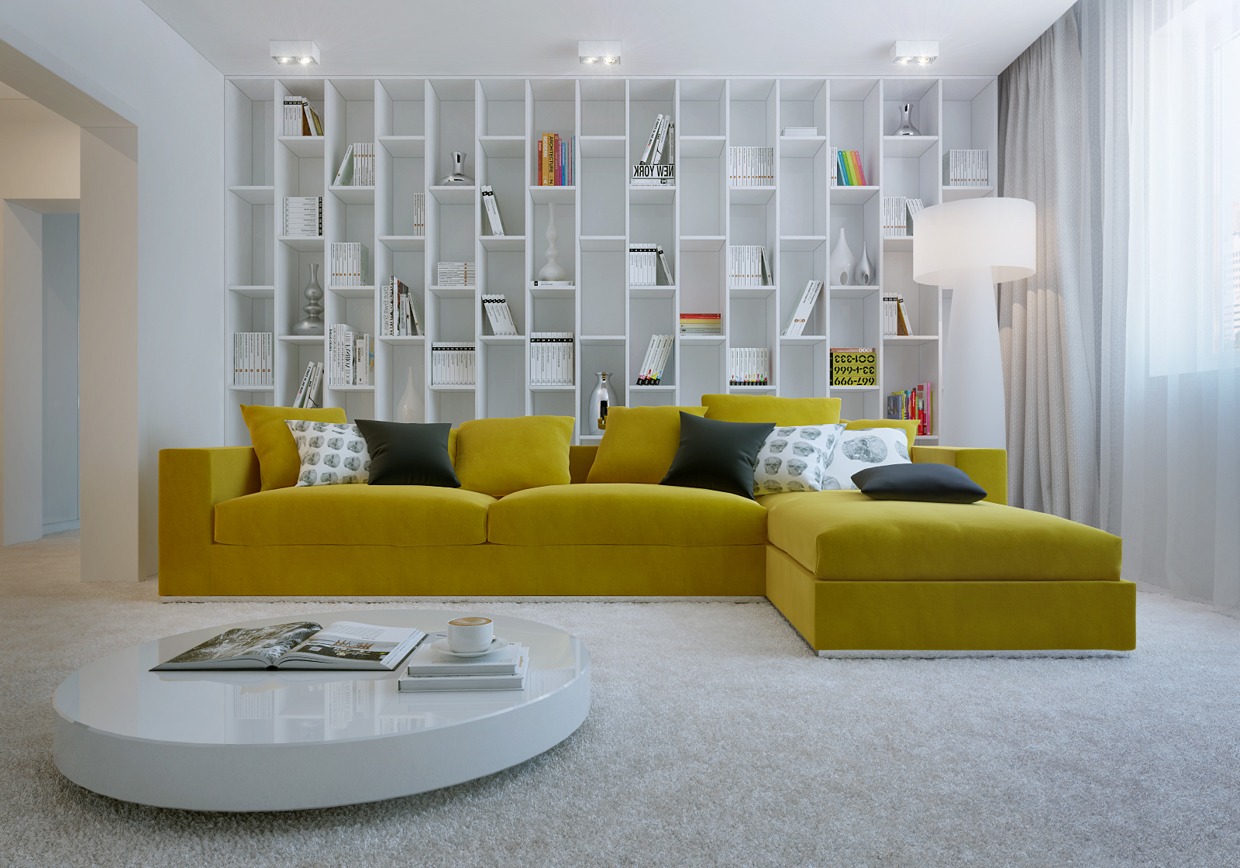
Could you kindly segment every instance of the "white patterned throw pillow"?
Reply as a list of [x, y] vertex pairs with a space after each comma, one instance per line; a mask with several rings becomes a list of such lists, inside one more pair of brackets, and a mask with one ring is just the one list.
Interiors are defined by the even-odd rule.
[[768, 437], [758, 454], [754, 477], [754, 495], [798, 491], [815, 491], [823, 489], [824, 467], [845, 427], [841, 424], [800, 426], [776, 426]]
[[296, 486], [309, 486], [339, 484], [364, 484], [368, 482], [371, 462], [366, 442], [356, 425], [349, 423], [329, 423], [304, 420], [286, 420], [300, 456], [300, 470]]
[[825, 467], [823, 485], [823, 490], [857, 490], [857, 486], [852, 480], [853, 474], [866, 468], [894, 464], [910, 463], [907, 435], [902, 428], [878, 428], [845, 430], [840, 436], [834, 451], [828, 458]]

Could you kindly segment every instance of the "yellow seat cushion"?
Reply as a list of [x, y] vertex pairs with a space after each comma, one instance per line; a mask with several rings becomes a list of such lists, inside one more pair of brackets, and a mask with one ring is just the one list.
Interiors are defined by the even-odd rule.
[[480, 544], [486, 542], [487, 512], [495, 498], [468, 490], [429, 486], [339, 485], [335, 486], [291, 487], [256, 493], [221, 502], [215, 506], [215, 542], [228, 545], [263, 546], [452, 546]]
[[754, 501], [717, 491], [646, 484], [602, 483], [527, 489], [505, 497], [490, 507], [488, 539], [497, 544], [516, 546], [569, 545], [728, 546], [762, 545], [766, 540], [766, 511]]
[[348, 420], [343, 408], [303, 408], [257, 405], [241, 405], [242, 415], [251, 437], [251, 441], [259, 462], [261, 487], [263, 491], [296, 485], [300, 470], [300, 455], [285, 420], [303, 420], [332, 423], [343, 423]]
[[640, 483], [657, 484], [666, 476], [680, 444], [680, 411], [700, 416], [706, 413], [706, 407], [629, 407], [617, 406], [609, 409], [606, 428], [587, 478], [589, 483]]
[[571, 481], [569, 456], [574, 420], [568, 416], [527, 416], [507, 418], [487, 418], [468, 421], [460, 425], [455, 442], [455, 470], [463, 488], [499, 497], [527, 488], [554, 485], [568, 485]]
[[816, 397], [794, 398], [764, 395], [724, 394], [703, 394], [701, 401], [707, 409], [705, 418], [734, 422], [771, 422], [780, 426], [792, 426], [832, 424], [840, 421], [841, 399]]
[[1039, 580], [1120, 580], [1121, 538], [1092, 527], [1042, 513], [992, 503], [954, 504], [872, 499], [855, 490], [777, 494], [759, 498], [768, 511], [769, 542], [786, 553], [819, 579], [856, 581], [913, 580], [979, 580], [1002, 581]]

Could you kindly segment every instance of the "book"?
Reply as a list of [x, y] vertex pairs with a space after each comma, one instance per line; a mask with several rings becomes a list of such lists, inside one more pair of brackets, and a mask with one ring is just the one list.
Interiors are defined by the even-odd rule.
[[316, 136], [324, 136], [324, 129], [321, 119], [316, 109], [306, 100], [303, 104], [304, 119], [305, 123], [303, 127], [303, 135]]
[[503, 294], [483, 294], [482, 299], [483, 306], [494, 335], [499, 336], [503, 335], [510, 336], [517, 335], [518, 331], [506, 298]]
[[913, 334], [911, 323], [905, 304], [903, 295], [897, 295], [896, 307], [897, 323], [897, 329], [896, 334], [900, 336], [908, 336]]
[[492, 235], [497, 236], [505, 236], [504, 229], [492, 185], [480, 185], [480, 192], [482, 201]]
[[784, 331], [784, 336], [802, 336], [806, 324], [823, 286], [823, 282], [811, 279], [808, 282]]
[[151, 671], [214, 669], [295, 669], [382, 670], [393, 671], [428, 634], [418, 628], [381, 626], [349, 621], [334, 622], [326, 627], [310, 620], [253, 628], [236, 628], [228, 630], [154, 667]]
[[407, 692], [458, 690], [468, 691], [477, 690], [514, 690], [524, 688], [529, 666], [529, 651], [521, 646], [514, 646], [519, 649], [515, 671], [495, 674], [487, 674], [468, 672], [461, 674], [425, 674], [417, 675], [407, 674], [398, 678], [398, 691]]
[[659, 244], [656, 248], [658, 263], [668, 285], [674, 285], [674, 281], [672, 271], [663, 247]]
[[439, 642], [446, 638], [446, 633], [430, 633], [409, 658], [406, 667], [406, 675], [413, 677], [517, 675], [526, 664], [524, 658], [528, 656], [528, 648], [516, 642], [508, 642], [480, 656], [463, 658], [442, 651]]
[[661, 113], [656, 115], [647, 143], [639, 160], [639, 165], [650, 165], [656, 141], [657, 141], [663, 117]]
[[874, 347], [856, 347], [840, 348], [832, 347], [829, 353], [831, 386], [877, 386], [877, 354]]
[[331, 186], [349, 185], [352, 183], [353, 153], [354, 145], [350, 144], [347, 148]]
[[817, 127], [791, 126], [789, 127], [784, 127], [782, 133], [786, 137], [812, 137], [817, 136]]
[[574, 280], [556, 280], [534, 279], [530, 284], [536, 288], [571, 288], [575, 286]]

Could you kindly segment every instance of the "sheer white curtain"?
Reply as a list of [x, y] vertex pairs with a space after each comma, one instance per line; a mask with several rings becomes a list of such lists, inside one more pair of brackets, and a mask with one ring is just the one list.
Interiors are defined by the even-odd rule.
[[[1124, 539], [1125, 576], [1228, 608], [1240, 603], [1240, 241], [1240, 0], [1082, 0], [1083, 57], [1098, 86], [1091, 95], [1105, 119], [1129, 119], [1126, 149], [1100, 155], [1096, 192], [1104, 203], [1094, 271], [1105, 269], [1110, 280], [1127, 278], [1120, 289], [1102, 282], [1104, 336], [1110, 322], [1118, 333], [1106, 346], [1120, 349], [1123, 373], [1109, 378], [1105, 348], [1102, 369], [1102, 412], [1114, 433], [1103, 437], [1102, 492], [1104, 525], [1118, 524]], [[1100, 132], [1105, 145], [1123, 149], [1125, 137], [1113, 129]]]

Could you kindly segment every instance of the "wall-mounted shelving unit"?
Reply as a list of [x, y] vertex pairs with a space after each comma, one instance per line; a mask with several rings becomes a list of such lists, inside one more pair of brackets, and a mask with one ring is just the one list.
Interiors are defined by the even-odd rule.
[[[227, 409], [229, 442], [246, 443], [247, 434], [236, 403], [291, 403], [308, 361], [326, 361], [327, 338], [294, 335], [312, 263], [320, 267], [326, 319], [375, 336], [371, 385], [325, 388], [324, 402], [344, 407], [350, 418], [393, 418], [412, 367], [424, 421], [459, 422], [489, 416], [556, 414], [576, 417], [578, 442], [592, 442], [585, 414], [596, 371], [609, 370], [619, 403], [631, 406], [697, 404], [705, 392], [840, 396], [846, 417], [881, 417], [886, 393], [929, 381], [939, 392], [948, 292], [912, 281], [912, 238], [884, 238], [880, 213], [884, 196], [919, 197], [927, 206], [957, 198], [994, 195], [994, 187], [944, 184], [944, 157], [951, 148], [987, 151], [993, 176], [997, 150], [998, 102], [994, 78], [237, 78], [227, 81], [227, 330], [274, 333], [274, 388], [230, 387], [235, 404]], [[574, 386], [531, 386], [529, 333], [567, 330], [575, 335]], [[659, 113], [673, 118], [677, 184], [670, 187], [633, 187], [627, 180]], [[473, 386], [431, 385], [431, 344], [442, 341], [475, 343], [477, 378]], [[393, 275], [409, 285], [424, 335], [380, 336], [382, 285]], [[840, 346], [877, 348], [879, 381], [872, 387], [832, 386], [828, 351]], [[363, 242], [372, 283], [332, 288], [325, 273], [332, 241]], [[538, 187], [537, 147], [543, 132], [572, 142], [575, 184]], [[282, 237], [282, 202], [288, 196], [324, 196], [323, 238]], [[729, 147], [771, 147], [774, 183], [745, 187], [728, 183]], [[740, 286], [728, 278], [728, 247], [763, 244], [775, 279], [767, 287]], [[626, 250], [636, 242], [660, 244], [674, 278], [653, 287], [630, 284]], [[728, 386], [728, 352], [739, 346], [768, 350], [772, 377], [765, 386]], [[828, 263], [841, 228], [855, 257], [864, 248], [875, 268], [871, 285], [831, 282]], [[332, 184], [347, 148], [354, 142], [375, 142], [375, 184], [361, 187]], [[306, 97], [323, 118], [323, 137], [279, 135], [285, 95]], [[650, 336], [677, 334], [661, 385], [635, 385]], [[554, 206], [559, 259], [573, 286], [536, 287]], [[481, 304], [481, 294], [504, 293], [521, 335], [493, 336]], [[831, 182], [834, 148], [859, 150], [868, 186], [838, 186]], [[801, 336], [782, 335], [808, 280], [827, 283]], [[883, 335], [881, 309], [885, 293], [904, 295], [913, 335]], [[720, 313], [723, 335], [678, 335], [681, 312]], [[475, 262], [476, 286], [438, 287], [438, 262]], [[492, 235], [480, 198], [481, 185], [493, 187], [506, 235]], [[473, 185], [442, 185], [456, 151], [462, 151]], [[895, 136], [906, 102], [921, 136]], [[414, 231], [414, 194], [425, 195], [425, 231]], [[813, 128], [813, 135], [784, 135], [788, 127]]]

